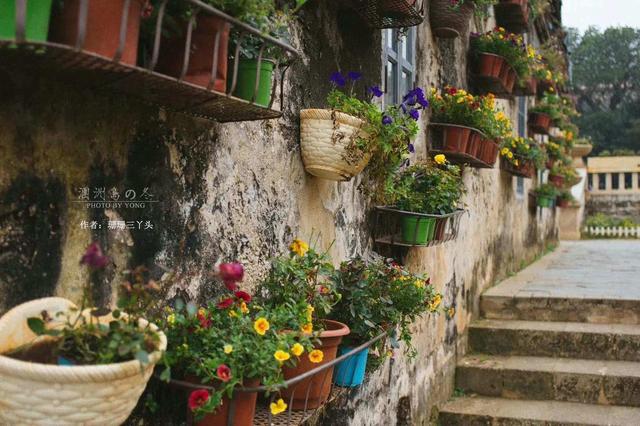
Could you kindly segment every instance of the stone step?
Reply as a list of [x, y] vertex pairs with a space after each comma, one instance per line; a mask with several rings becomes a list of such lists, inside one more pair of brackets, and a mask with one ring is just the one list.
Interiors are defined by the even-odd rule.
[[640, 407], [640, 362], [608, 361], [521, 356], [506, 357], [478, 354], [467, 356], [458, 363], [456, 374], [456, 387], [468, 393], [513, 399], [550, 400], [607, 405], [630, 406]]
[[602, 324], [640, 324], [640, 300], [589, 298], [570, 298], [548, 297], [541, 294], [533, 294], [526, 292], [513, 296], [499, 288], [488, 294], [484, 294], [481, 298], [480, 305], [483, 317], [491, 319], [533, 320], [542, 321], [583, 322]]
[[490, 425], [509, 426], [568, 426], [589, 425], [598, 426], [602, 425], [629, 426], [640, 426], [640, 408], [582, 404], [570, 402], [519, 400], [473, 396], [467, 396], [454, 399], [445, 405], [440, 412], [439, 421], [440, 426], [486, 426]]
[[470, 352], [503, 355], [541, 356], [586, 359], [630, 361], [640, 361], [640, 327], [632, 325], [614, 324], [597, 324], [565, 322], [524, 321], [508, 320], [481, 320], [471, 324], [469, 328], [469, 342]]

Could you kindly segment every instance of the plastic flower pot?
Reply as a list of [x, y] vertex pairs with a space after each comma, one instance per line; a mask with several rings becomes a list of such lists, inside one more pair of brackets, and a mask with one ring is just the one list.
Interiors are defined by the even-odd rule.
[[446, 151], [463, 153], [467, 151], [470, 138], [472, 133], [472, 129], [468, 127], [446, 124], [437, 127], [442, 130], [442, 149]]
[[[214, 90], [222, 93], [226, 91], [227, 84], [229, 25], [221, 18], [200, 13], [197, 18], [192, 33], [188, 67], [184, 78], [187, 82], [204, 87], [209, 87]], [[184, 52], [188, 22], [181, 22], [181, 35], [176, 37], [166, 37], [162, 39], [156, 71], [178, 78], [181, 76], [184, 60]], [[218, 46], [217, 62], [214, 84], [210, 87], [214, 59], [213, 58], [216, 37], [219, 37]]]
[[312, 175], [325, 179], [337, 181], [345, 181], [360, 173], [368, 163], [370, 158], [370, 154], [364, 153], [356, 158], [348, 158], [347, 148], [350, 142], [356, 138], [361, 138], [365, 139], [369, 137], [367, 133], [361, 130], [364, 125], [364, 121], [356, 117], [336, 111], [325, 109], [305, 109], [300, 111], [301, 131], [301, 152], [305, 170]]
[[551, 122], [551, 118], [548, 114], [536, 112], [530, 112], [528, 118], [528, 122], [530, 127], [534, 132], [542, 134], [548, 134], [549, 129]]
[[431, 218], [420, 216], [416, 216], [404, 215], [401, 220], [402, 234], [402, 240], [406, 243], [418, 245], [423, 245], [433, 240], [435, 228], [435, 218]]
[[549, 182], [558, 188], [562, 188], [565, 182], [564, 176], [551, 174], [549, 176]]
[[514, 90], [514, 94], [521, 96], [535, 96], [537, 92], [537, 80], [533, 78], [528, 79], [523, 85], [518, 84]]
[[[110, 364], [71, 366], [54, 365], [20, 360], [0, 355], [0, 393], [1, 397], [0, 424], [59, 425], [95, 423], [98, 418], [101, 425], [122, 425], [132, 412], [167, 344], [166, 336], [158, 330], [160, 340], [158, 350], [149, 355], [149, 364], [142, 365], [136, 360]], [[36, 337], [26, 324], [29, 317], [40, 317], [44, 310], [56, 321], [56, 313], [76, 308], [72, 302], [63, 298], [52, 297], [33, 300], [13, 308], [0, 319], [0, 354], [7, 353], [34, 341]], [[140, 327], [150, 326], [152, 330], [158, 331], [154, 325], [141, 320]], [[101, 317], [100, 321], [108, 321], [108, 317]]]
[[272, 60], [263, 59], [260, 64], [259, 80], [256, 92], [256, 78], [258, 67], [258, 63], [257, 59], [240, 59], [238, 67], [237, 80], [236, 86], [233, 92], [233, 96], [253, 102], [264, 107], [268, 107], [271, 99], [272, 79], [275, 64]]
[[469, 155], [475, 158], [478, 158], [480, 153], [482, 136], [476, 131], [472, 131], [470, 137], [466, 152]]
[[[52, 0], [29, 0], [27, 4], [25, 27], [25, 36], [28, 41], [46, 41], [49, 28]], [[16, 38], [16, 0], [0, 0], [0, 39], [8, 39], [12, 40]]]
[[[121, 21], [124, 8], [125, 0], [96, 1], [89, 1], [86, 23], [86, 34], [82, 49], [110, 59], [114, 58], [118, 47]], [[51, 40], [57, 42], [68, 45], [75, 46], [77, 41], [80, 0], [65, 0], [62, 4], [62, 9], [55, 8], [51, 25]], [[135, 65], [137, 57], [138, 40], [143, 0], [131, 0], [129, 7], [125, 41], [120, 62], [129, 65]]]
[[499, 78], [502, 69], [505, 63], [505, 59], [501, 56], [489, 53], [479, 53], [476, 68], [476, 73], [480, 76], [490, 78]]
[[[346, 387], [356, 387], [361, 385], [364, 380], [369, 349], [367, 348], [362, 351], [348, 358], [336, 365], [333, 380], [336, 385]], [[350, 347], [341, 346], [338, 351], [338, 357], [348, 352], [354, 348]]]
[[[316, 409], [327, 401], [330, 395], [334, 367], [329, 367], [321, 372], [292, 385], [288, 388], [282, 390], [281, 395], [285, 402], [291, 401], [292, 410]], [[311, 370], [319, 367], [335, 359], [337, 355], [338, 347], [343, 337], [350, 333], [348, 326], [342, 323], [331, 320], [323, 320], [325, 329], [319, 336], [321, 342], [320, 346], [315, 348], [323, 352], [323, 360], [318, 363], [311, 362], [306, 352], [300, 356], [297, 366], [284, 368], [283, 371], [285, 380], [292, 379]]]
[[459, 8], [453, 8], [451, 0], [432, 0], [429, 2], [430, 16], [430, 24], [433, 32], [437, 37], [444, 38], [456, 38], [467, 33], [469, 25], [474, 9], [474, 3], [471, 1], [465, 1]]
[[496, 164], [495, 163], [499, 149], [499, 147], [497, 143], [489, 139], [485, 138], [481, 138], [481, 148], [479, 156], [482, 161], [490, 165]]
[[553, 202], [552, 198], [538, 196], [536, 199], [537, 206], [543, 208], [548, 208], [552, 207]]
[[[257, 392], [245, 392], [235, 391], [231, 399], [225, 396], [222, 401], [222, 405], [220, 406], [212, 413], [205, 415], [201, 420], [194, 423], [197, 426], [226, 426], [230, 425], [237, 426], [252, 426], [255, 414], [257, 396]], [[258, 387], [260, 383], [260, 379], [247, 379], [244, 386], [250, 388]], [[229, 417], [230, 409], [232, 402], [234, 406], [233, 422], [229, 423]], [[188, 418], [192, 418], [192, 412], [188, 408]], [[189, 379], [194, 383], [201, 383], [196, 379]]]

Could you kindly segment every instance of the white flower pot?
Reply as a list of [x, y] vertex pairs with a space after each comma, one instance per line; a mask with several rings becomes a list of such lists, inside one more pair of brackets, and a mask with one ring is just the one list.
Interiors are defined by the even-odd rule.
[[[57, 425], [120, 425], [126, 420], [134, 408], [167, 344], [166, 336], [158, 331], [160, 338], [159, 350], [149, 355], [150, 363], [142, 367], [137, 360], [113, 364], [89, 366], [60, 366], [21, 361], [0, 355], [0, 424]], [[34, 300], [15, 307], [0, 318], [0, 354], [8, 352], [33, 341], [36, 336], [27, 325], [27, 318], [40, 316], [42, 311], [47, 311], [54, 319], [57, 312], [66, 311], [75, 305], [66, 299], [53, 297]], [[140, 326], [147, 326], [147, 322], [142, 322]], [[157, 330], [153, 323], [150, 328]]]
[[325, 179], [339, 181], [346, 181], [358, 174], [365, 168], [371, 156], [367, 153], [356, 153], [349, 158], [346, 147], [358, 137], [366, 139], [369, 135], [362, 130], [363, 120], [340, 112], [326, 109], [306, 109], [300, 111], [301, 125], [301, 142], [302, 158], [307, 172], [315, 176]]

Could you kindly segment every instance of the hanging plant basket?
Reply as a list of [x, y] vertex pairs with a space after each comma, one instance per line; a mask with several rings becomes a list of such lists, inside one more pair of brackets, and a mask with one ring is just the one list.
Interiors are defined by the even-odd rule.
[[473, 71], [473, 79], [478, 92], [483, 94], [492, 93], [497, 97], [511, 97], [518, 76], [512, 66], [508, 64], [504, 57], [489, 53], [479, 53], [475, 59]]
[[528, 29], [528, 23], [529, 9], [528, 0], [500, 0], [500, 2], [494, 5], [494, 10], [497, 24], [512, 33], [525, 33]]
[[367, 24], [370, 28], [405, 28], [415, 26], [421, 24], [424, 20], [424, 0], [354, 0], [350, 4]]
[[544, 80], [538, 80], [537, 87], [537, 92], [538, 96], [543, 96], [545, 93], [550, 92], [557, 92], [556, 86], [555, 85], [552, 81]]
[[514, 95], [519, 96], [535, 96], [537, 93], [537, 79], [531, 78], [525, 82], [523, 86], [516, 84], [514, 88]]
[[337, 111], [326, 109], [306, 109], [300, 111], [301, 127], [301, 144], [302, 158], [307, 172], [315, 176], [325, 179], [339, 181], [346, 181], [358, 174], [365, 168], [371, 156], [365, 152], [355, 158], [350, 158], [347, 151], [349, 144], [357, 138], [365, 138], [369, 137], [362, 129], [364, 121], [358, 118]]
[[499, 147], [495, 142], [490, 140], [478, 130], [470, 127], [441, 123], [431, 123], [429, 126], [429, 138], [430, 142], [429, 151], [431, 155], [444, 154], [451, 163], [458, 164], [468, 164], [473, 167], [480, 168], [492, 168], [496, 160]]
[[[105, 425], [120, 425], [127, 419], [134, 408], [167, 344], [166, 337], [162, 332], [158, 332], [160, 339], [159, 349], [149, 355], [149, 363], [143, 366], [136, 360], [112, 364], [97, 365], [65, 366], [23, 361], [0, 355], [0, 398], [2, 405], [0, 412], [0, 424], [58, 425], [67, 424], [88, 424], [99, 419], [99, 423]], [[52, 297], [39, 299], [17, 306], [0, 318], [0, 353], [6, 353], [34, 341], [35, 336], [28, 327], [27, 318], [39, 317], [44, 310], [53, 318], [57, 312], [65, 312], [74, 307], [73, 303], [65, 299]], [[147, 326], [147, 322], [140, 324], [141, 328]], [[158, 329], [151, 325], [152, 330]]]
[[551, 123], [551, 118], [548, 114], [536, 112], [530, 112], [528, 118], [528, 123], [530, 128], [534, 133], [543, 134], [548, 134]]
[[563, 188], [565, 183], [565, 179], [564, 176], [551, 174], [549, 176], [549, 182], [558, 188]]
[[533, 162], [529, 160], [519, 160], [519, 165], [515, 166], [512, 162], [502, 157], [500, 165], [501, 169], [515, 176], [531, 179], [535, 174], [536, 168]]
[[474, 11], [474, 5], [472, 1], [465, 1], [459, 8], [453, 8], [451, 0], [431, 0], [429, 3], [429, 12], [431, 29], [434, 35], [441, 38], [456, 38], [466, 34], [468, 32], [469, 24]]

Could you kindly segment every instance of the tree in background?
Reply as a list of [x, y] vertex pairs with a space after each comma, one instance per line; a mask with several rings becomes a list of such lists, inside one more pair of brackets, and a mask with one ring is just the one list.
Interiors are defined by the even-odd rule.
[[573, 89], [578, 99], [578, 108], [582, 116], [576, 120], [583, 135], [592, 138], [594, 145], [594, 154], [604, 151], [615, 152], [640, 151], [640, 30], [626, 27], [621, 28], [609, 28], [602, 32], [595, 28], [589, 28], [583, 36], [575, 29], [568, 29], [567, 43], [571, 56]]

